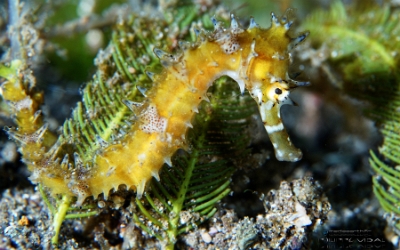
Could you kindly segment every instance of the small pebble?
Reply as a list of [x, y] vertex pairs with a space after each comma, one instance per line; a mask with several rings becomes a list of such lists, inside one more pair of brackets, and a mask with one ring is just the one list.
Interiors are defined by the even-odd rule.
[[209, 233], [210, 236], [213, 236], [217, 234], [218, 232], [218, 231], [215, 227], [211, 227], [208, 233]]
[[202, 231], [201, 236], [204, 242], [208, 244], [209, 243], [213, 240], [212, 239], [209, 233], [205, 232], [203, 232]]
[[15, 162], [16, 158], [17, 160], [18, 154], [16, 144], [13, 142], [12, 142], [9, 141], [4, 144], [4, 147], [1, 152], [1, 157], [7, 162]]

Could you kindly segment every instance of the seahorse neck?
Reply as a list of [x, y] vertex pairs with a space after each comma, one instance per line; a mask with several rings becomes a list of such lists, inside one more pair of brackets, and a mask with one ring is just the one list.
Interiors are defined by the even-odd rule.
[[183, 59], [186, 63], [189, 74], [189, 80], [196, 89], [203, 89], [205, 92], [210, 87], [214, 80], [215, 80], [222, 76], [228, 76], [238, 83], [241, 91], [243, 94], [246, 85], [247, 71], [246, 73], [247, 58], [243, 58], [244, 51], [242, 49], [230, 54], [224, 52], [219, 43], [207, 41], [196, 49], [188, 52]]

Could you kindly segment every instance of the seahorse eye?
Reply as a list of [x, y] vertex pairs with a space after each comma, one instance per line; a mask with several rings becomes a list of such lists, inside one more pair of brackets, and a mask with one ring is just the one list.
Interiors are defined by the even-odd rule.
[[282, 90], [280, 88], [276, 88], [275, 91], [275, 93], [279, 95], [282, 94]]

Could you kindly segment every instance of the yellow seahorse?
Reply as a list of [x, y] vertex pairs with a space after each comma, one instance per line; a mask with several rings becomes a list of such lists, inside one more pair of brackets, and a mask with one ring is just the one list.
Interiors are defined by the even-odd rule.
[[280, 109], [283, 104], [290, 103], [289, 94], [292, 89], [298, 86], [305, 86], [308, 82], [298, 82], [289, 78], [288, 69], [291, 59], [290, 50], [307, 37], [307, 31], [292, 39], [288, 34], [292, 22], [285, 17], [277, 18], [272, 12], [272, 23], [269, 29], [260, 28], [251, 17], [248, 29], [241, 28], [233, 14], [231, 18], [231, 25], [227, 29], [213, 17], [214, 32], [196, 31], [198, 40], [195, 44], [180, 42], [181, 51], [173, 56], [159, 49], [154, 49], [154, 53], [159, 57], [164, 68], [160, 74], [148, 73], [155, 85], [146, 93], [147, 98], [144, 102], [138, 103], [128, 100], [123, 101], [133, 112], [137, 120], [125, 136], [117, 144], [109, 145], [98, 138], [97, 139], [103, 147], [94, 158], [90, 170], [84, 167], [77, 153], [74, 154], [75, 168], [68, 168], [68, 155], [62, 160], [40, 163], [56, 165], [64, 171], [62, 175], [46, 174], [46, 167], [35, 173], [34, 166], [31, 180], [49, 188], [53, 194], [64, 194], [78, 197], [78, 205], [90, 196], [96, 197], [103, 192], [106, 197], [110, 190], [124, 184], [129, 188], [136, 189], [139, 198], [143, 193], [146, 184], [152, 176], [159, 180], [158, 172], [164, 163], [171, 165], [171, 157], [178, 148], [185, 148], [185, 134], [191, 126], [191, 121], [201, 102], [208, 100], [207, 91], [214, 81], [221, 76], [229, 76], [237, 82], [242, 93], [247, 89], [253, 98], [257, 101], [262, 120], [275, 150], [276, 158], [281, 161], [299, 161], [303, 154], [291, 142], [280, 117]]

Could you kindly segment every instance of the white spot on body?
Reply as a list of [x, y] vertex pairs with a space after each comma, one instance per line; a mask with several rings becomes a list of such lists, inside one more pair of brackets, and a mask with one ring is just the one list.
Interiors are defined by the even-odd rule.
[[141, 130], [147, 133], [151, 133], [155, 132], [158, 133], [162, 133], [166, 131], [167, 125], [167, 119], [163, 117], [159, 116], [157, 109], [154, 105], [150, 105], [141, 115], [141, 124], [139, 127]]
[[222, 50], [227, 54], [231, 54], [235, 52], [240, 49], [240, 44], [237, 42], [236, 38], [236, 34], [232, 34], [228, 31], [221, 31], [223, 32], [217, 33], [215, 34], [216, 42], [220, 44]]
[[138, 158], [139, 164], [142, 166], [143, 165], [146, 158], [146, 154], [144, 153], [140, 154], [139, 153]]
[[279, 123], [278, 125], [271, 125], [273, 126], [265, 125], [265, 126], [267, 133], [271, 134], [276, 132], [281, 131], [284, 129], [283, 123]]
[[237, 51], [240, 47], [239, 43], [231, 41], [224, 43], [221, 45], [222, 50], [227, 54], [231, 54]]
[[14, 106], [17, 111], [20, 111], [26, 109], [30, 109], [30, 108], [33, 104], [33, 102], [30, 97], [27, 97], [17, 102], [15, 102]]

